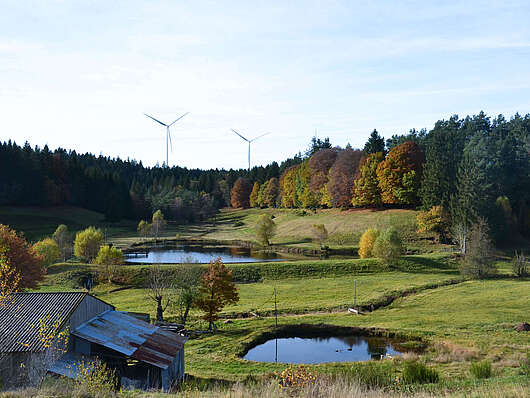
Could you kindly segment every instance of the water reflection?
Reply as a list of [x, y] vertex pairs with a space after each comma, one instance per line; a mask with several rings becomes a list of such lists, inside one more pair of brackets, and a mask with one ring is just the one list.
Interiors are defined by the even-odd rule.
[[357, 336], [337, 336], [339, 337], [293, 338], [280, 338], [270, 340], [249, 350], [244, 359], [263, 362], [275, 362], [301, 364], [300, 363], [310, 364], [330, 362], [347, 362], [364, 361], [373, 359], [378, 360], [388, 355], [393, 356], [401, 354], [394, 343], [384, 338]]
[[280, 254], [269, 252], [251, 251], [251, 249], [242, 247], [199, 246], [192, 245], [181, 245], [174, 247], [155, 247], [147, 250], [128, 253], [126, 255], [126, 261], [133, 263], [199, 263], [207, 263], [219, 257], [226, 263], [254, 262], [286, 260], [279, 255]]

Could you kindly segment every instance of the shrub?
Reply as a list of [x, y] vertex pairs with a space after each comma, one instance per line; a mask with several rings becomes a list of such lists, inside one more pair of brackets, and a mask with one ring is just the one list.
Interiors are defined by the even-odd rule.
[[414, 361], [405, 363], [402, 379], [405, 384], [413, 384], [436, 383], [439, 381], [439, 373], [434, 369], [428, 367], [422, 363]]
[[378, 236], [374, 243], [372, 252], [375, 256], [379, 258], [390, 262], [396, 260], [400, 257], [403, 250], [403, 247], [401, 239], [397, 231], [394, 227], [389, 227]]
[[516, 250], [514, 257], [512, 261], [512, 269], [516, 276], [520, 277], [524, 277], [529, 275], [529, 271], [530, 265], [529, 261], [527, 260], [522, 252], [518, 254]]
[[281, 389], [286, 391], [293, 396], [298, 395], [299, 392], [309, 386], [314, 385], [317, 380], [317, 376], [313, 373], [308, 370], [304, 365], [300, 365], [296, 368], [291, 365], [282, 371], [279, 376], [279, 385]]
[[375, 229], [376, 228], [372, 228], [365, 231], [361, 237], [359, 245], [360, 245], [359, 252], [359, 256], [362, 258], [367, 258], [372, 257], [372, 253], [374, 244], [376, 240], [380, 234], [379, 230]]
[[109, 367], [105, 363], [98, 361], [89, 362], [81, 361], [77, 364], [77, 376], [75, 380], [77, 388], [80, 393], [87, 393], [91, 396], [111, 396], [117, 385], [117, 379], [115, 370]]
[[47, 238], [40, 241], [36, 242], [33, 246], [34, 251], [43, 258], [43, 266], [47, 267], [57, 262], [60, 258], [60, 250], [58, 245], [54, 239]]
[[470, 368], [470, 372], [474, 378], [479, 379], [485, 379], [491, 377], [492, 373], [492, 369], [491, 362], [487, 360], [482, 361], [476, 362], [471, 364]]

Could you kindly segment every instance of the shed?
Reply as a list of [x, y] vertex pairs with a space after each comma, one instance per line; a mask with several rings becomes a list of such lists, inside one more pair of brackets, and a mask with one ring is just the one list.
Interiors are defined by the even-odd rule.
[[69, 377], [76, 378], [76, 364], [81, 360], [90, 361], [97, 358], [115, 369], [122, 387], [169, 389], [184, 378], [184, 345], [186, 338], [176, 333], [168, 332], [124, 312], [116, 311], [113, 306], [84, 292], [62, 292], [58, 293], [16, 293], [5, 306], [0, 307], [0, 380], [5, 385], [28, 384], [28, 371], [47, 353], [39, 333], [39, 324], [43, 318], [59, 323], [59, 330], [68, 330], [70, 335], [67, 351], [62, 357], [46, 365], [49, 372]]

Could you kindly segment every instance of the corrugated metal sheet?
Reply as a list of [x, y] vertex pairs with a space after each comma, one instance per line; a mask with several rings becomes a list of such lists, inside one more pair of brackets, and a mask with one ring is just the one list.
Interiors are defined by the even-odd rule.
[[0, 352], [30, 352], [41, 351], [44, 347], [39, 335], [40, 321], [45, 319], [50, 315], [50, 323], [59, 320], [60, 325], [64, 325], [72, 313], [88, 294], [81, 292], [62, 292], [60, 293], [18, 293], [13, 296], [5, 306], [0, 306]]
[[163, 331], [158, 327], [147, 323], [125, 313], [117, 311], [107, 311], [75, 329], [72, 334], [78, 337], [103, 346], [133, 358], [163, 369], [167, 369], [184, 345], [186, 338], [170, 332]]

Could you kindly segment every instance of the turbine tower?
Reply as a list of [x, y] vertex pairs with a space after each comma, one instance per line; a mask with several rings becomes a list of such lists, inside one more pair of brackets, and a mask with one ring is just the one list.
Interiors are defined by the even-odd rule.
[[186, 113], [179, 117], [171, 123], [169, 124], [164, 123], [149, 115], [145, 113], [143, 114], [146, 116], [166, 127], [166, 167], [169, 167], [168, 158], [168, 149], [170, 144], [172, 150], [172, 144], [170, 131], [170, 127], [179, 120], [185, 116], [190, 112], [186, 112]]
[[270, 134], [269, 132], [266, 133], [254, 138], [250, 140], [246, 138], [233, 129], [231, 130], [241, 138], [247, 142], [248, 142], [248, 171], [250, 171], [250, 144], [255, 141], [264, 136]]

